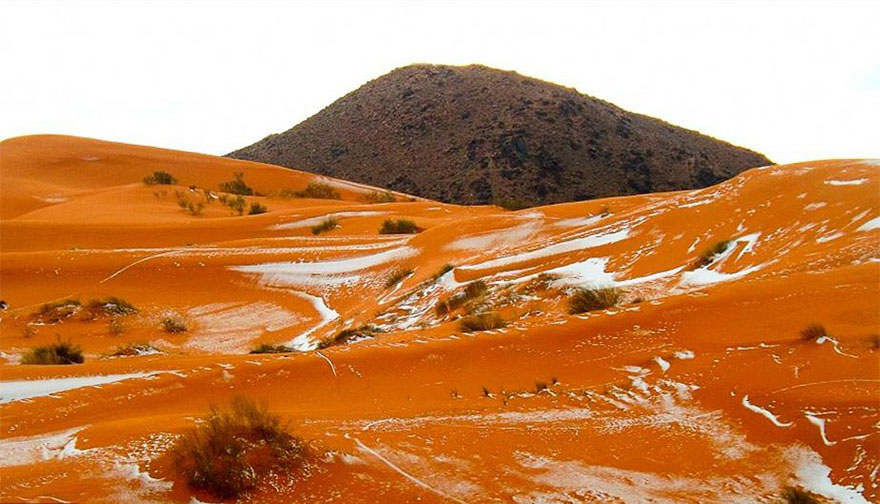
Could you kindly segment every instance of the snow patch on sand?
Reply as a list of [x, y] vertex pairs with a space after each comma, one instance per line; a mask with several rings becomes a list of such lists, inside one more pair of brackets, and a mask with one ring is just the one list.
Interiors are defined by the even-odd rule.
[[190, 309], [186, 315], [195, 322], [196, 328], [184, 346], [217, 353], [240, 353], [247, 350], [250, 342], [265, 333], [284, 329], [302, 322], [302, 318], [296, 314], [289, 312], [276, 304], [265, 302], [238, 304], [220, 303], [200, 306]]
[[0, 439], [0, 467], [7, 467], [28, 465], [47, 460], [56, 459], [62, 459], [79, 455], [88, 451], [76, 449], [75, 445], [77, 438], [76, 434], [89, 426], [82, 426], [60, 431], [31, 436]]
[[833, 179], [824, 181], [825, 185], [838, 186], [846, 186], [861, 185], [868, 181], [868, 178], [858, 178], [860, 179], [842, 180], [837, 180]]
[[880, 215], [866, 222], [859, 227], [856, 231], [868, 231], [878, 229], [880, 229]]
[[751, 411], [759, 414], [763, 416], [769, 420], [778, 427], [788, 427], [794, 424], [791, 422], [786, 422], [784, 423], [779, 421], [777, 416], [772, 413], [768, 410], [764, 408], [755, 405], [749, 402], [748, 396], [747, 394], [742, 397], [742, 405]]
[[54, 394], [84, 387], [96, 387], [125, 380], [150, 377], [168, 371], [156, 371], [152, 372], [141, 372], [125, 374], [98, 375], [62, 378], [10, 381], [0, 381], [0, 404], [40, 397], [50, 396]]
[[283, 345], [298, 351], [310, 351], [317, 348], [318, 342], [311, 339], [310, 335], [314, 332], [330, 322], [339, 318], [341, 314], [327, 306], [322, 297], [312, 295], [302, 292], [295, 292], [295, 294], [311, 302], [313, 306], [318, 313], [321, 320], [316, 325], [287, 342]]
[[375, 211], [348, 211], [346, 212], [337, 212], [309, 218], [293, 222], [278, 224], [271, 227], [272, 230], [296, 229], [318, 225], [330, 218], [343, 219], [341, 218], [363, 217], [383, 215], [389, 212]]

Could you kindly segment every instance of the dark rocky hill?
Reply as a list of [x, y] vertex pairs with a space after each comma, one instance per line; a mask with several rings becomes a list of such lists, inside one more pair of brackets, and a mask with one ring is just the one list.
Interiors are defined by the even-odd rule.
[[731, 177], [748, 168], [772, 164], [764, 155], [646, 116], [628, 112], [612, 104], [557, 85], [509, 72], [478, 66], [415, 65], [399, 68], [362, 86], [291, 129], [231, 153], [229, 157], [264, 162], [374, 185], [446, 202], [473, 204], [518, 200], [530, 204], [545, 204], [609, 196], [704, 187]]

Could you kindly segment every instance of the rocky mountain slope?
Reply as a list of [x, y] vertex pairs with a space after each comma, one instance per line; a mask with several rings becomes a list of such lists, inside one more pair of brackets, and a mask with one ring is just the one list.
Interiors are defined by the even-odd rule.
[[772, 163], [760, 154], [642, 115], [629, 112], [606, 102], [548, 82], [481, 66], [414, 65], [395, 70], [363, 85], [298, 125], [229, 154], [233, 158], [263, 162], [388, 188], [445, 202], [464, 204], [484, 204], [496, 201], [520, 202], [535, 205], [643, 193], [707, 187], [747, 169]]
[[[776, 503], [793, 487], [828, 502], [859, 504], [878, 501], [880, 417], [880, 173], [878, 160], [830, 160], [754, 169], [706, 189], [610, 198], [509, 212], [492, 206], [459, 206], [427, 201], [365, 202], [371, 188], [278, 167], [195, 154], [67, 137], [40, 136], [8, 140], [0, 144], [2, 299], [8, 304], [0, 316], [0, 502], [221, 502], [220, 498], [192, 488], [174, 465], [171, 449], [215, 405], [239, 396], [266, 402], [309, 447], [307, 460], [259, 481], [243, 501], [264, 503], [360, 502], [551, 502]], [[83, 347], [84, 364], [23, 365], [30, 349], [60, 341]], [[257, 194], [242, 197], [266, 211], [239, 215], [226, 188], [234, 173]], [[603, 306], [571, 314], [580, 289], [608, 289]], [[380, 234], [388, 219], [414, 221], [415, 234]], [[167, 185], [141, 181], [158, 169], [178, 179]], [[261, 344], [274, 353], [249, 354]]]

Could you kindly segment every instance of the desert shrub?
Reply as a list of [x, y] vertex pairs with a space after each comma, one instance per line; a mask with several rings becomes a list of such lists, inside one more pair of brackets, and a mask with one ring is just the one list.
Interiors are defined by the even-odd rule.
[[221, 183], [219, 186], [221, 191], [232, 194], [241, 195], [253, 195], [254, 193], [253, 189], [246, 184], [243, 178], [243, 172], [236, 172], [232, 181]]
[[109, 297], [107, 298], [90, 300], [86, 305], [83, 310], [81, 318], [84, 320], [93, 320], [99, 317], [106, 316], [115, 317], [131, 315], [137, 313], [138, 310], [128, 302], [118, 297]]
[[239, 215], [243, 214], [246, 203], [246, 200], [242, 196], [238, 195], [234, 197], [221, 198], [221, 201], [227, 206]]
[[65, 342], [60, 339], [54, 344], [36, 347], [25, 353], [22, 357], [20, 363], [30, 365], [58, 365], [79, 364], [84, 362], [84, 358], [80, 347], [72, 344], [69, 340]]
[[205, 201], [201, 200], [194, 200], [183, 191], [175, 191], [175, 196], [178, 206], [183, 210], [194, 216], [202, 215], [201, 214], [205, 206]]
[[443, 265], [439, 270], [432, 275], [432, 281], [435, 282], [441, 278], [445, 274], [454, 269], [454, 265], [446, 263], [448, 264]]
[[77, 299], [67, 299], [62, 301], [46, 303], [32, 315], [33, 319], [46, 324], [53, 324], [61, 322], [69, 318], [78, 312], [81, 308], [81, 302]]
[[184, 435], [171, 449], [173, 464], [179, 475], [185, 478], [190, 487], [204, 491], [222, 499], [233, 498], [254, 487], [264, 478], [270, 477], [273, 473], [290, 470], [303, 462], [306, 455], [306, 447], [302, 441], [286, 432], [279, 416], [269, 411], [266, 406], [241, 397], [235, 397], [227, 408], [212, 407], [210, 412], [200, 425]]
[[731, 244], [730, 240], [724, 240], [716, 243], [709, 248], [703, 251], [693, 264], [694, 269], [709, 265], [714, 260], [716, 256], [726, 251]]
[[160, 350], [148, 343], [134, 343], [122, 346], [118, 346], [110, 356], [117, 357], [148, 355], [162, 353]]
[[524, 209], [528, 208], [532, 205], [523, 200], [515, 198], [497, 198], [493, 200], [493, 205], [500, 207], [506, 210], [515, 211]]
[[450, 297], [445, 300], [441, 300], [435, 307], [436, 313], [441, 316], [457, 309], [473, 299], [483, 296], [488, 290], [488, 286], [483, 280], [477, 280], [466, 285], [463, 290]]
[[285, 353], [289, 353], [293, 351], [292, 349], [284, 345], [279, 345], [261, 344], [253, 349], [248, 353], [253, 354], [264, 354]]
[[506, 323], [499, 315], [493, 312], [487, 312], [468, 316], [461, 319], [459, 323], [460, 330], [464, 332], [472, 332], [483, 331], [502, 328], [505, 327]]
[[119, 317], [112, 317], [108, 322], [108, 332], [112, 335], [116, 336], [121, 334], [125, 332], [125, 327], [122, 321]]
[[824, 326], [819, 324], [811, 324], [800, 331], [800, 333], [803, 340], [809, 341], [818, 339], [822, 337], [827, 337], [828, 333]]
[[150, 175], [143, 178], [143, 183], [148, 186], [157, 185], [173, 185], [177, 183], [177, 179], [167, 172], [163, 171], [155, 171]]
[[285, 197], [290, 197], [291, 195], [296, 198], [329, 199], [340, 199], [341, 195], [328, 184], [322, 183], [314, 182], [309, 184], [302, 190], [298, 191], [282, 190], [281, 195]]
[[404, 279], [412, 274], [415, 271], [411, 268], [399, 268], [392, 271], [392, 272], [386, 281], [386, 287], [391, 287], [397, 284]]
[[390, 191], [371, 191], [371, 192], [363, 196], [363, 200], [368, 203], [376, 204], [381, 203], [389, 203], [397, 201], [395, 197]]
[[787, 504], [822, 504], [822, 502], [811, 493], [801, 488], [790, 487], [785, 489], [782, 494], [782, 503]]
[[379, 231], [380, 234], [414, 234], [419, 232], [420, 230], [414, 221], [406, 219], [396, 219], [398, 220], [387, 219], [383, 223]]
[[261, 204], [258, 202], [251, 202], [249, 210], [249, 215], [253, 215], [266, 213], [268, 210], [266, 206]]
[[357, 328], [347, 329], [340, 332], [330, 338], [322, 340], [319, 343], [318, 348], [323, 349], [335, 344], [343, 344], [357, 338], [372, 338], [378, 330], [374, 327], [369, 325], [363, 325]]
[[166, 332], [173, 334], [185, 332], [188, 330], [188, 325], [186, 320], [179, 316], [169, 316], [163, 319], [160, 324], [163, 330]]
[[872, 334], [868, 336], [869, 348], [874, 351], [880, 350], [880, 334]]
[[334, 218], [327, 218], [319, 223], [319, 224], [311, 227], [312, 234], [317, 235], [324, 232], [334, 229], [338, 226], [338, 220]]
[[623, 293], [620, 289], [612, 287], [600, 287], [598, 288], [581, 288], [576, 290], [568, 300], [569, 308], [569, 313], [574, 314], [609, 308], [618, 305], [621, 301]]

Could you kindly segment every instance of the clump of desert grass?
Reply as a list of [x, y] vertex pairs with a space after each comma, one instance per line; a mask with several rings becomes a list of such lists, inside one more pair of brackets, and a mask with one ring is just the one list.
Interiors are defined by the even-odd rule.
[[168, 315], [160, 323], [160, 325], [164, 331], [170, 334], [176, 334], [185, 332], [189, 330], [189, 325], [186, 319], [179, 315]]
[[20, 361], [21, 364], [30, 365], [58, 365], [81, 364], [84, 360], [81, 347], [73, 344], [70, 340], [66, 341], [59, 340], [54, 344], [36, 347], [23, 354]]
[[148, 186], [157, 185], [173, 185], [177, 183], [177, 179], [167, 172], [163, 171], [155, 171], [150, 175], [143, 178], [143, 183]]
[[284, 345], [273, 345], [264, 343], [252, 349], [249, 353], [252, 354], [269, 354], [290, 353], [293, 351], [291, 348]]
[[127, 357], [147, 355], [152, 355], [162, 353], [162, 351], [150, 344], [141, 342], [142, 343], [133, 343], [119, 346], [109, 355], [112, 357]]
[[813, 341], [823, 337], [828, 337], [829, 335], [826, 329], [823, 325], [814, 323], [809, 325], [801, 330], [800, 334], [802, 339], [806, 341]]
[[421, 230], [414, 221], [407, 219], [386, 219], [383, 223], [379, 230], [379, 234], [414, 234], [420, 232]]
[[488, 286], [483, 280], [476, 280], [468, 284], [459, 292], [444, 300], [439, 301], [435, 307], [436, 315], [443, 316], [461, 307], [470, 301], [481, 297], [488, 292]]
[[52, 302], [44, 304], [34, 313], [30, 317], [36, 321], [46, 324], [55, 324], [64, 321], [68, 319], [80, 311], [81, 307], [81, 302], [77, 299], [67, 299], [65, 300]]
[[569, 313], [574, 314], [578, 314], [598, 310], [610, 308], [616, 306], [621, 302], [623, 295], [623, 290], [613, 287], [596, 287], [594, 288], [580, 288], [574, 291], [568, 301], [569, 309]]
[[254, 190], [244, 182], [244, 172], [238, 172], [233, 174], [233, 180], [221, 183], [219, 187], [222, 192], [239, 195], [246, 196], [254, 194]]
[[404, 267], [394, 269], [386, 280], [386, 288], [392, 287], [396, 285], [406, 278], [413, 274], [414, 270], [412, 268]]
[[376, 327], [369, 325], [362, 325], [356, 328], [352, 328], [341, 331], [335, 335], [320, 341], [318, 345], [319, 350], [333, 345], [344, 344], [357, 339], [368, 338], [373, 338], [377, 332], [381, 332]]
[[504, 328], [506, 324], [505, 320], [496, 313], [492, 312], [487, 312], [466, 316], [459, 320], [459, 329], [464, 332], [476, 332]]
[[292, 197], [297, 198], [324, 199], [332, 199], [336, 200], [341, 199], [341, 195], [328, 184], [324, 183], [314, 182], [308, 184], [304, 189], [296, 191], [288, 189], [282, 189], [279, 194], [283, 197], [288, 198]]
[[692, 269], [696, 269], [707, 266], [713, 262], [717, 256], [725, 252], [731, 245], [731, 240], [723, 240], [716, 243], [707, 249], [704, 250], [692, 265]]
[[781, 504], [822, 504], [826, 501], [821, 500], [811, 493], [799, 487], [788, 487], [783, 490]]
[[210, 412], [197, 427], [186, 433], [170, 450], [175, 470], [193, 489], [204, 491], [222, 499], [229, 499], [237, 497], [275, 475], [290, 472], [303, 465], [307, 456], [307, 449], [303, 441], [287, 432], [287, 425], [283, 424], [279, 415], [270, 412], [265, 404], [258, 404], [252, 400], [242, 397], [236, 397], [225, 407], [212, 406]]
[[339, 223], [337, 219], [331, 217], [325, 219], [318, 224], [311, 227], [311, 231], [313, 235], [317, 235], [329, 231], [338, 227]]
[[81, 317], [84, 320], [94, 320], [101, 317], [121, 317], [136, 314], [138, 311], [130, 302], [118, 297], [112, 296], [110, 297], [90, 300], [83, 309]]
[[396, 201], [395, 195], [389, 191], [371, 191], [362, 197], [362, 200], [368, 203], [374, 204], [385, 203], [392, 203]]
[[250, 205], [248, 215], [254, 215], [263, 214], [267, 212], [268, 208], [264, 205], [257, 202], [251, 202]]

